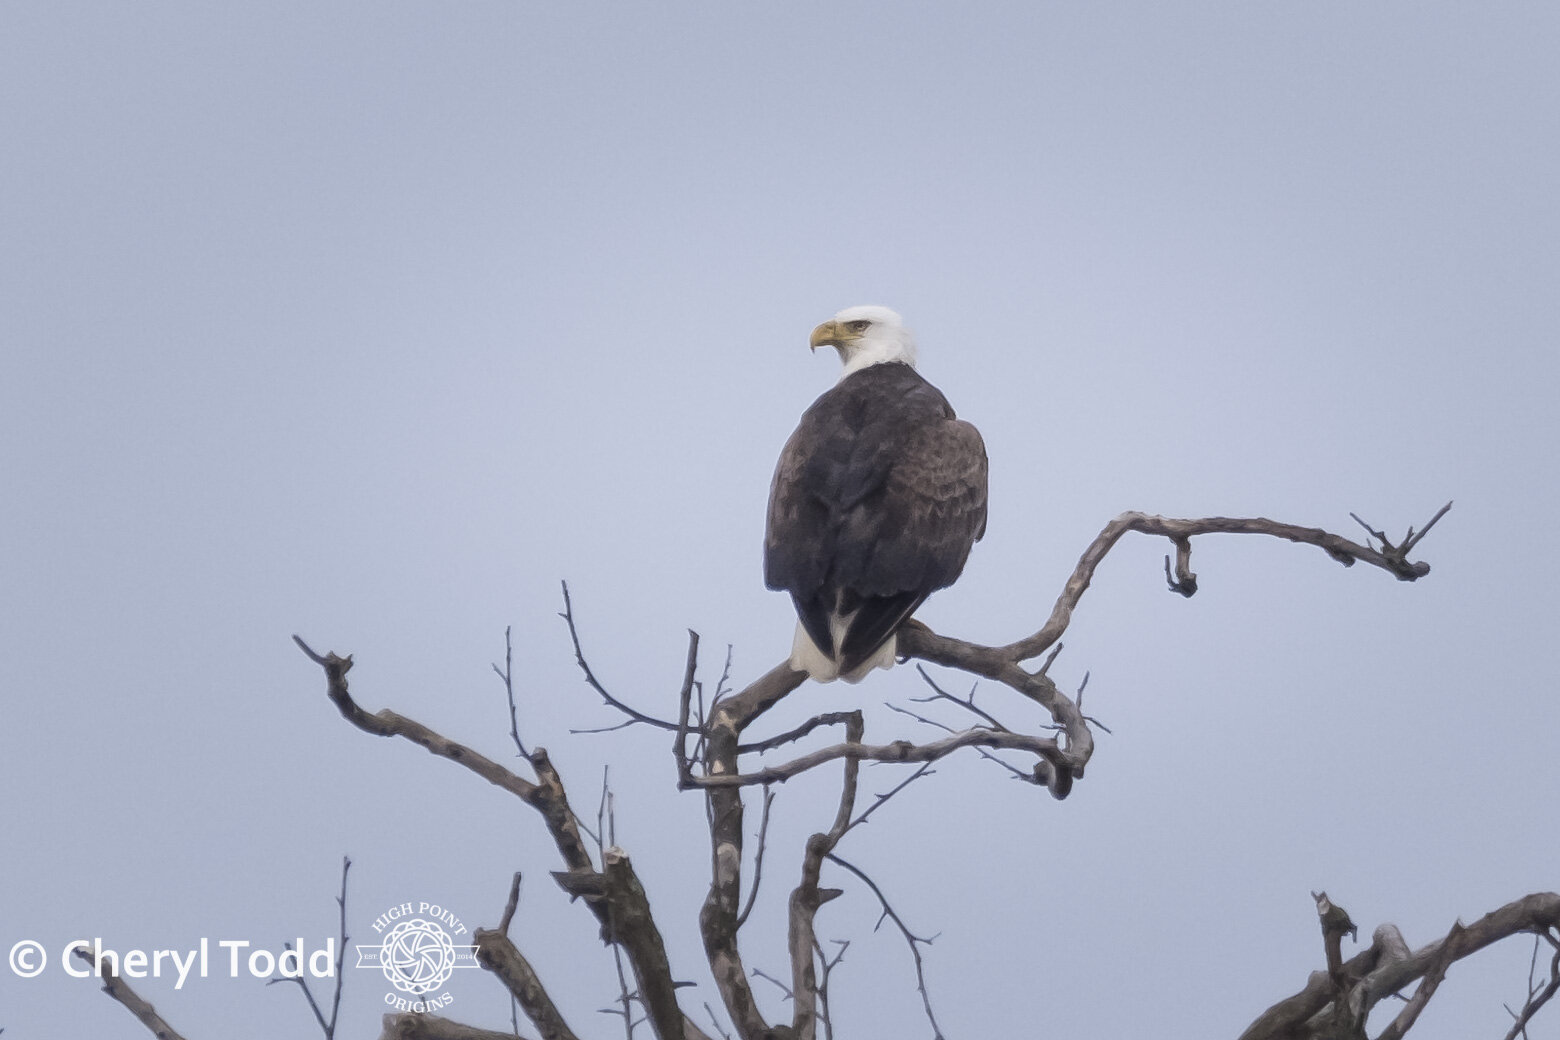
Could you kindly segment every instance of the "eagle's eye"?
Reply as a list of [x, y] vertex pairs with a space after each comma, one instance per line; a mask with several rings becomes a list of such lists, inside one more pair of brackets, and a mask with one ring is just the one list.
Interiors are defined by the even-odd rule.
[[863, 332], [870, 326], [871, 322], [867, 320], [855, 320], [847, 323], [847, 328], [854, 333], [858, 334]]

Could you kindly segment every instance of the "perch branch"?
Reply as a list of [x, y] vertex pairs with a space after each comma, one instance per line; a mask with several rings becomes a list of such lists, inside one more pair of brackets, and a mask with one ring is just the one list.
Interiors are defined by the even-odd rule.
[[[1045, 625], [1032, 636], [998, 649], [1000, 655], [1024, 661], [1043, 653], [1060, 637], [1101, 561], [1120, 538], [1130, 531], [1169, 538], [1177, 549], [1177, 575], [1170, 583], [1190, 584], [1195, 592], [1195, 576], [1190, 573], [1190, 538], [1215, 533], [1264, 535], [1316, 546], [1347, 567], [1357, 561], [1386, 570], [1400, 580], [1413, 581], [1430, 573], [1429, 564], [1407, 562], [1406, 554], [1420, 539], [1414, 538], [1399, 549], [1384, 542], [1381, 552], [1320, 529], [1303, 527], [1262, 518], [1228, 518], [1176, 519], [1129, 511], [1110, 521], [1082, 555]], [[1448, 502], [1421, 532], [1420, 537], [1451, 508]], [[1178, 588], [1186, 596], [1191, 592]]]
[[[696, 756], [704, 767], [700, 776], [683, 756], [692, 691], [699, 688], [685, 679], [677, 731], [679, 787], [704, 789], [711, 842], [711, 883], [700, 917], [700, 929], [711, 970], [737, 1034], [745, 1040], [756, 1040], [773, 1035], [757, 1009], [737, 941], [743, 857], [743, 786], [776, 784], [839, 758], [847, 763], [847, 776], [861, 760], [929, 763], [962, 747], [1020, 750], [1036, 756], [1030, 782], [1045, 785], [1056, 798], [1066, 798], [1074, 781], [1081, 778], [1095, 746], [1090, 718], [1081, 711], [1082, 686], [1074, 699], [1065, 695], [1047, 675], [1073, 614], [1102, 560], [1128, 531], [1168, 538], [1174, 548], [1174, 564], [1166, 557], [1166, 575], [1171, 588], [1185, 596], [1196, 592], [1196, 575], [1191, 569], [1191, 539], [1204, 534], [1231, 533], [1264, 535], [1316, 546], [1347, 566], [1359, 561], [1388, 571], [1401, 580], [1413, 581], [1430, 572], [1427, 564], [1408, 561], [1407, 554], [1446, 511], [1448, 503], [1419, 534], [1405, 539], [1402, 547], [1362, 545], [1326, 531], [1257, 518], [1174, 519], [1129, 511], [1109, 522], [1084, 551], [1043, 626], [1032, 635], [1004, 646], [985, 646], [945, 636], [912, 619], [898, 630], [899, 655], [956, 668], [999, 682], [1033, 701], [1049, 713], [1057, 736], [1047, 738], [1010, 732], [972, 702], [949, 697], [989, 723], [922, 746], [904, 741], [871, 747], [852, 740], [807, 753], [781, 765], [742, 772], [739, 756], [776, 749], [840, 718], [824, 714], [778, 736], [743, 743], [742, 734], [762, 715], [808, 678], [783, 662], [738, 693], [712, 701]], [[1048, 653], [1038, 671], [1026, 670], [1024, 663]], [[812, 1012], [798, 1012], [797, 1021], [815, 1029]]]

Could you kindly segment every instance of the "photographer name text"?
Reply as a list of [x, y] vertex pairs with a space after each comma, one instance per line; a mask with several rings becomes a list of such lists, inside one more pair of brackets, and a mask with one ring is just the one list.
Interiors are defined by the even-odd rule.
[[[305, 973], [314, 978], [333, 978], [336, 973], [336, 941], [332, 937], [310, 952], [300, 936], [292, 946], [277, 953], [253, 946], [248, 940], [224, 939], [213, 942], [208, 938], [200, 938], [198, 946], [183, 950], [165, 949], [151, 950], [131, 949], [120, 951], [104, 947], [102, 938], [74, 940], [64, 945], [59, 954], [60, 968], [71, 977], [84, 978], [106, 975], [133, 979], [175, 977], [175, 989], [180, 989], [191, 976], [208, 978], [213, 962], [234, 979], [245, 973], [254, 978], [303, 978]], [[33, 940], [21, 940], [11, 947], [9, 962], [12, 972], [23, 979], [42, 975], [48, 965], [47, 948]]]

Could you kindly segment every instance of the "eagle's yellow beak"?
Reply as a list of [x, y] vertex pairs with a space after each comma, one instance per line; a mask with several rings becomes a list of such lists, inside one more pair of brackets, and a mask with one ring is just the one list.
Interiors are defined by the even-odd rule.
[[843, 346], [848, 334], [840, 325], [838, 321], [832, 319], [817, 326], [812, 332], [810, 339], [810, 347], [814, 351], [820, 347], [830, 345], [838, 347]]

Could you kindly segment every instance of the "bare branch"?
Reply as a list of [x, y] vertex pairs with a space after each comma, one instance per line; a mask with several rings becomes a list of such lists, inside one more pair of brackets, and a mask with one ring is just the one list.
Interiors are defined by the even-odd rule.
[[1029, 752], [1044, 761], [1063, 762], [1063, 755], [1054, 739], [977, 728], [957, 732], [944, 739], [921, 745], [900, 741], [885, 745], [868, 745], [845, 742], [820, 749], [783, 764], [737, 775], [725, 774], [692, 778], [691, 785], [711, 789], [758, 785], [782, 782], [824, 763], [840, 759], [851, 761], [869, 760], [883, 762], [925, 762], [934, 761], [964, 747], [992, 747]]
[[577, 1036], [569, 1027], [532, 967], [506, 935], [497, 930], [478, 929], [475, 933], [478, 960], [481, 965], [502, 980], [540, 1033], [543, 1040], [577, 1040]]
[[[844, 834], [910, 783], [930, 772], [930, 764], [961, 748], [1020, 751], [1035, 758], [1032, 774], [1004, 766], [1062, 799], [1083, 774], [1094, 749], [1093, 721], [1082, 713], [1082, 688], [1070, 698], [1045, 674], [1061, 648], [1060, 639], [1101, 561], [1128, 530], [1169, 539], [1176, 559], [1165, 558], [1167, 582], [1184, 596], [1196, 592], [1196, 576], [1190, 569], [1191, 538], [1214, 533], [1259, 534], [1317, 546], [1345, 565], [1360, 560], [1410, 582], [1428, 573], [1429, 565], [1407, 561], [1408, 554], [1447, 510], [1443, 507], [1417, 535], [1411, 529], [1401, 547], [1361, 545], [1328, 532], [1256, 518], [1175, 519], [1126, 512], [1108, 524], [1084, 551], [1043, 626], [1031, 636], [1004, 646], [985, 646], [945, 637], [912, 620], [899, 630], [899, 651], [908, 658], [955, 667], [998, 682], [1033, 701], [1050, 715], [1052, 736], [1012, 732], [970, 696], [965, 700], [932, 688], [986, 723], [926, 744], [899, 741], [875, 746], [861, 743], [860, 715], [826, 713], [773, 738], [742, 742], [748, 728], [807, 678], [782, 663], [736, 694], [727, 690], [731, 653], [709, 705], [696, 675], [698, 636], [691, 632], [675, 722], [656, 718], [619, 701], [603, 686], [586, 662], [566, 583], [563, 616], [586, 684], [626, 719], [607, 730], [641, 723], [673, 733], [679, 788], [703, 788], [711, 842], [711, 882], [699, 920], [707, 959], [736, 1035], [746, 1040], [776, 1035], [759, 1012], [736, 940], [756, 897], [772, 793], [766, 789], [753, 881], [743, 905], [744, 786], [776, 784], [837, 759], [844, 763], [845, 784], [833, 827], [809, 840], [801, 883], [792, 894], [792, 988], [797, 1004], [791, 1031], [810, 1037], [820, 1016], [816, 1007], [818, 964], [827, 964], [811, 928], [816, 909], [838, 892], [817, 887], [818, 868]], [[371, 734], [403, 736], [513, 792], [541, 814], [567, 868], [554, 874], [566, 891], [585, 900], [602, 925], [603, 934], [627, 953], [637, 984], [636, 994], [662, 1040], [698, 1032], [679, 1012], [662, 942], [629, 861], [611, 842], [607, 818], [599, 826], [602, 868], [598, 874], [557, 775], [541, 747], [526, 755], [538, 776], [530, 782], [415, 722], [388, 711], [369, 716], [348, 697], [345, 676], [352, 659], [318, 656], [298, 639], [300, 648], [326, 670], [329, 694], [345, 718]], [[861, 761], [920, 763], [921, 768], [852, 820]], [[802, 739], [819, 727], [844, 723], [847, 739], [771, 767], [742, 772], [739, 756], [769, 751]], [[512, 641], [507, 631], [504, 678], [510, 701], [511, 734], [523, 754], [512, 687]], [[917, 940], [894, 917], [911, 944], [921, 977]], [[627, 1027], [633, 1027], [625, 982], [622, 1013]], [[1024, 663], [1046, 654], [1039, 671], [1026, 670]], [[838, 860], [858, 876], [883, 900], [872, 881]], [[928, 1017], [936, 1028], [921, 979]]]
[[518, 732], [517, 709], [512, 680], [512, 626], [506, 626], [505, 633], [506, 652], [504, 667], [501, 671], [496, 663], [491, 666], [502, 680], [505, 688], [511, 725], [511, 735], [520, 756], [528, 758], [529, 754]]
[[820, 727], [846, 724], [851, 716], [852, 712], [834, 712], [815, 716], [796, 727], [781, 734], [758, 742], [738, 745], [738, 754], [760, 753], [780, 747], [800, 739]]
[[103, 982], [102, 991], [123, 1005], [146, 1028], [159, 1040], [183, 1040], [182, 1036], [158, 1015], [153, 1005], [143, 999], [110, 968], [111, 962], [106, 958], [95, 958], [87, 944], [75, 946], [72, 953], [97, 972]]
[[838, 948], [836, 954], [831, 958], [827, 956], [821, 945], [814, 943], [819, 962], [819, 968], [817, 988], [818, 996], [818, 1019], [823, 1025], [826, 1040], [832, 1040], [833, 1034], [830, 1007], [829, 986], [832, 973], [841, 962], [850, 945], [849, 940], [831, 940]]
[[723, 1040], [732, 1040], [730, 1033], [725, 1030], [721, 1025], [719, 1020], [710, 1004], [705, 1002], [704, 1007], [710, 1019], [712, 1024]]
[[649, 1015], [659, 1040], [677, 1040], [693, 1027], [681, 1014], [675, 994], [676, 987], [662, 937], [652, 915], [648, 899], [627, 854], [616, 846], [607, 848], [603, 855], [603, 875], [607, 897], [612, 913], [606, 925], [613, 930], [608, 938], [624, 947], [635, 977], [637, 992]]
[[1196, 574], [1190, 570], [1190, 541], [1188, 537], [1172, 537], [1172, 542], [1176, 550], [1174, 574], [1172, 574], [1170, 555], [1165, 556], [1165, 574], [1169, 590], [1189, 599], [1198, 589]]
[[934, 1040], [945, 1040], [934, 1015], [925, 981], [924, 966], [918, 946], [922, 944], [930, 945], [935, 937], [923, 938], [912, 933], [893, 909], [880, 889], [872, 879], [858, 868], [830, 852], [827, 859], [850, 872], [869, 887], [878, 900], [882, 909], [882, 917], [891, 920], [904, 938], [913, 958], [919, 992], [923, 1002], [923, 1009], [934, 1035]]
[[[814, 951], [817, 944], [814, 923], [819, 906], [841, 894], [839, 890], [819, 888], [823, 858], [834, 849], [850, 825], [859, 780], [860, 758], [846, 757], [841, 792], [835, 818], [828, 832], [813, 834], [807, 842], [802, 865], [802, 877], [790, 896], [788, 943], [792, 967], [792, 987], [794, 998], [792, 1032], [796, 1037], [809, 1038], [815, 1036], [818, 990]], [[859, 710], [846, 716], [846, 746], [859, 746], [864, 732], [864, 717]]]
[[633, 723], [641, 723], [674, 732], [679, 728], [676, 723], [656, 718], [640, 712], [614, 697], [598, 680], [589, 666], [583, 652], [572, 611], [572, 607], [567, 582], [562, 582], [564, 610], [560, 615], [566, 622], [575, 653], [577, 663], [584, 675], [586, 682], [603, 698], [604, 702], [626, 715], [630, 721], [625, 724], [607, 729], [617, 729]]
[[1440, 950], [1432, 960], [1415, 994], [1399, 1014], [1378, 1037], [1378, 1040], [1400, 1040], [1414, 1024], [1442, 981], [1449, 966], [1455, 957], [1456, 945], [1463, 929], [1460, 923], [1454, 923], [1449, 933], [1440, 945]]
[[[735, 1031], [742, 1040], [759, 1040], [769, 1034], [769, 1027], [759, 1011], [737, 942], [743, 843], [743, 805], [739, 787], [705, 789], [711, 846], [711, 882], [700, 916], [700, 931], [711, 972]], [[740, 732], [808, 678], [806, 674], [781, 663], [737, 694], [719, 700], [711, 706], [703, 757], [707, 776], [736, 775]]]
[[1432, 518], [1416, 536], [1410, 527], [1410, 531], [1398, 553], [1405, 555], [1413, 549], [1424, 536], [1428, 534], [1430, 530], [1450, 509], [1453, 503], [1449, 500]]
[[[695, 686], [699, 639], [698, 634], [690, 629], [688, 650], [683, 683], [679, 695], [679, 712], [677, 728], [673, 749], [679, 780], [692, 776], [686, 747], [686, 742], [689, 726], [691, 697]], [[700, 730], [702, 736], [703, 722], [701, 711]]]
[[1325, 892], [1313, 892], [1324, 940], [1324, 946], [1329, 975], [1335, 986], [1342, 988], [1345, 982], [1341, 949], [1342, 937], [1346, 934], [1353, 938], [1357, 936], [1357, 929], [1345, 909], [1332, 903]]
[[386, 1014], [382, 1020], [382, 1031], [379, 1040], [514, 1040], [521, 1035], [517, 1032], [504, 1033], [470, 1026], [437, 1016], [423, 1013]]
[[754, 906], [761, 882], [762, 870], [771, 807], [775, 796], [773, 792], [766, 786], [763, 791], [764, 799], [758, 837], [758, 844], [754, 857], [753, 877], [746, 903], [736, 920], [736, 928], [740, 929], [746, 922]]
[[[476, 752], [388, 709], [370, 716], [350, 697], [346, 677], [352, 658], [316, 654], [300, 639], [294, 637], [300, 648], [326, 671], [329, 696], [347, 720], [368, 732], [383, 736], [400, 735], [516, 794], [540, 814], [567, 868], [554, 875], [570, 894], [587, 894], [586, 902], [612, 941], [623, 942], [660, 1040], [702, 1035], [677, 1010], [672, 979], [662, 939], [649, 914], [648, 902], [625, 853], [610, 847], [604, 857], [604, 874], [597, 874], [560, 778], [545, 748], [534, 748], [529, 759], [538, 779], [534, 783], [521, 779]], [[535, 976], [502, 931], [489, 931], [489, 958], [481, 962], [502, 977], [547, 1040], [572, 1036], [554, 1008], [550, 1010]], [[594, 883], [600, 887], [595, 899], [583, 890]]]
[[333, 996], [330, 1023], [327, 1032], [327, 1040], [333, 1039], [338, 1018], [344, 980], [344, 958], [348, 943], [346, 902], [348, 874], [351, 864], [350, 859], [344, 855], [343, 859], [341, 889], [337, 900], [339, 912], [339, 942], [335, 967], [337, 978]]
[[[945, 699], [974, 714], [985, 722], [989, 728], [997, 730], [1007, 730], [1008, 728], [983, 709], [976, 706], [975, 699], [976, 685], [972, 685], [969, 698], [959, 698], [945, 691], [938, 683], [934, 681], [923, 665], [917, 663], [916, 670], [923, 680], [933, 691], [933, 696], [929, 698], [916, 698], [920, 703], [940, 699]], [[1050, 665], [1050, 658], [1045, 664]]]
[[[1019, 769], [997, 755], [980, 746], [974, 749], [984, 758], [1002, 767], [1016, 778], [1028, 782], [1034, 782], [1034, 775]], [[892, 703], [884, 703], [891, 710], [908, 716], [923, 724], [932, 726], [950, 734], [960, 732], [953, 727]]]
[[[1317, 528], [1307, 528], [1260, 518], [1229, 518], [1175, 519], [1128, 511], [1107, 524], [1081, 557], [1045, 625], [1031, 637], [995, 650], [1004, 657], [1023, 661], [1039, 655], [1052, 645], [1069, 625], [1072, 612], [1087, 589], [1100, 562], [1120, 538], [1129, 531], [1166, 537], [1177, 547], [1177, 577], [1171, 579], [1171, 584], [1191, 585], [1195, 592], [1195, 576], [1189, 571], [1189, 538], [1207, 534], [1224, 533], [1265, 535], [1319, 547], [1335, 560], [1351, 566], [1356, 560], [1385, 570], [1402, 580], [1413, 581], [1430, 573], [1428, 564], [1407, 562], [1406, 553], [1418, 539], [1398, 550], [1386, 542], [1381, 552]], [[1426, 526], [1425, 531], [1451, 507], [1449, 502]]]
[[[335, 968], [336, 981], [330, 1019], [326, 1020], [306, 980], [301, 973], [296, 976], [285, 976], [268, 980], [267, 985], [294, 983], [300, 987], [307, 1003], [327, 1040], [333, 1040], [344, 979], [343, 960], [349, 937], [346, 930], [346, 904], [347, 874], [351, 864], [350, 859], [343, 856], [341, 891], [337, 899], [340, 918], [339, 927], [340, 935]], [[284, 942], [284, 949], [293, 949], [292, 942]]]
[[1375, 1004], [1436, 970], [1444, 954], [1447, 965], [1466, 957], [1505, 937], [1560, 926], [1560, 894], [1535, 893], [1514, 901], [1407, 956], [1395, 928], [1377, 928], [1371, 947], [1341, 965], [1345, 986], [1340, 990], [1326, 972], [1314, 972], [1303, 990], [1267, 1009], [1241, 1035], [1240, 1040], [1273, 1040], [1325, 1036], [1334, 1018], [1362, 1022]]
[[[1529, 974], [1528, 997], [1522, 1009], [1513, 1015], [1514, 1023], [1503, 1040], [1515, 1040], [1519, 1036], [1526, 1036], [1526, 1027], [1536, 1013], [1560, 991], [1560, 944], [1543, 932], [1535, 935], [1533, 956]], [[1534, 985], [1534, 973], [1541, 939], [1548, 939], [1555, 950], [1549, 965], [1550, 974], [1547, 984], [1540, 990]]]
[[399, 736], [418, 744], [433, 754], [456, 762], [490, 782], [529, 802], [536, 795], [536, 786], [467, 747], [450, 740], [421, 724], [387, 709], [371, 715], [356, 704], [349, 694], [346, 676], [353, 663], [351, 656], [343, 658], [333, 653], [318, 655], [297, 635], [292, 638], [302, 651], [325, 670], [328, 683], [328, 695], [345, 719], [364, 731], [377, 736]]
[[782, 981], [758, 968], [753, 968], [752, 976], [769, 982], [780, 990], [787, 1002], [794, 1001], [794, 994], [791, 988]]
[[507, 936], [518, 906], [522, 881], [522, 872], [516, 871], [513, 876], [509, 894], [497, 931]]
[[873, 804], [863, 811], [844, 828], [846, 832], [865, 822], [875, 812], [894, 796], [918, 780], [935, 772], [932, 767], [933, 763], [928, 762], [887, 792], [876, 796]]

